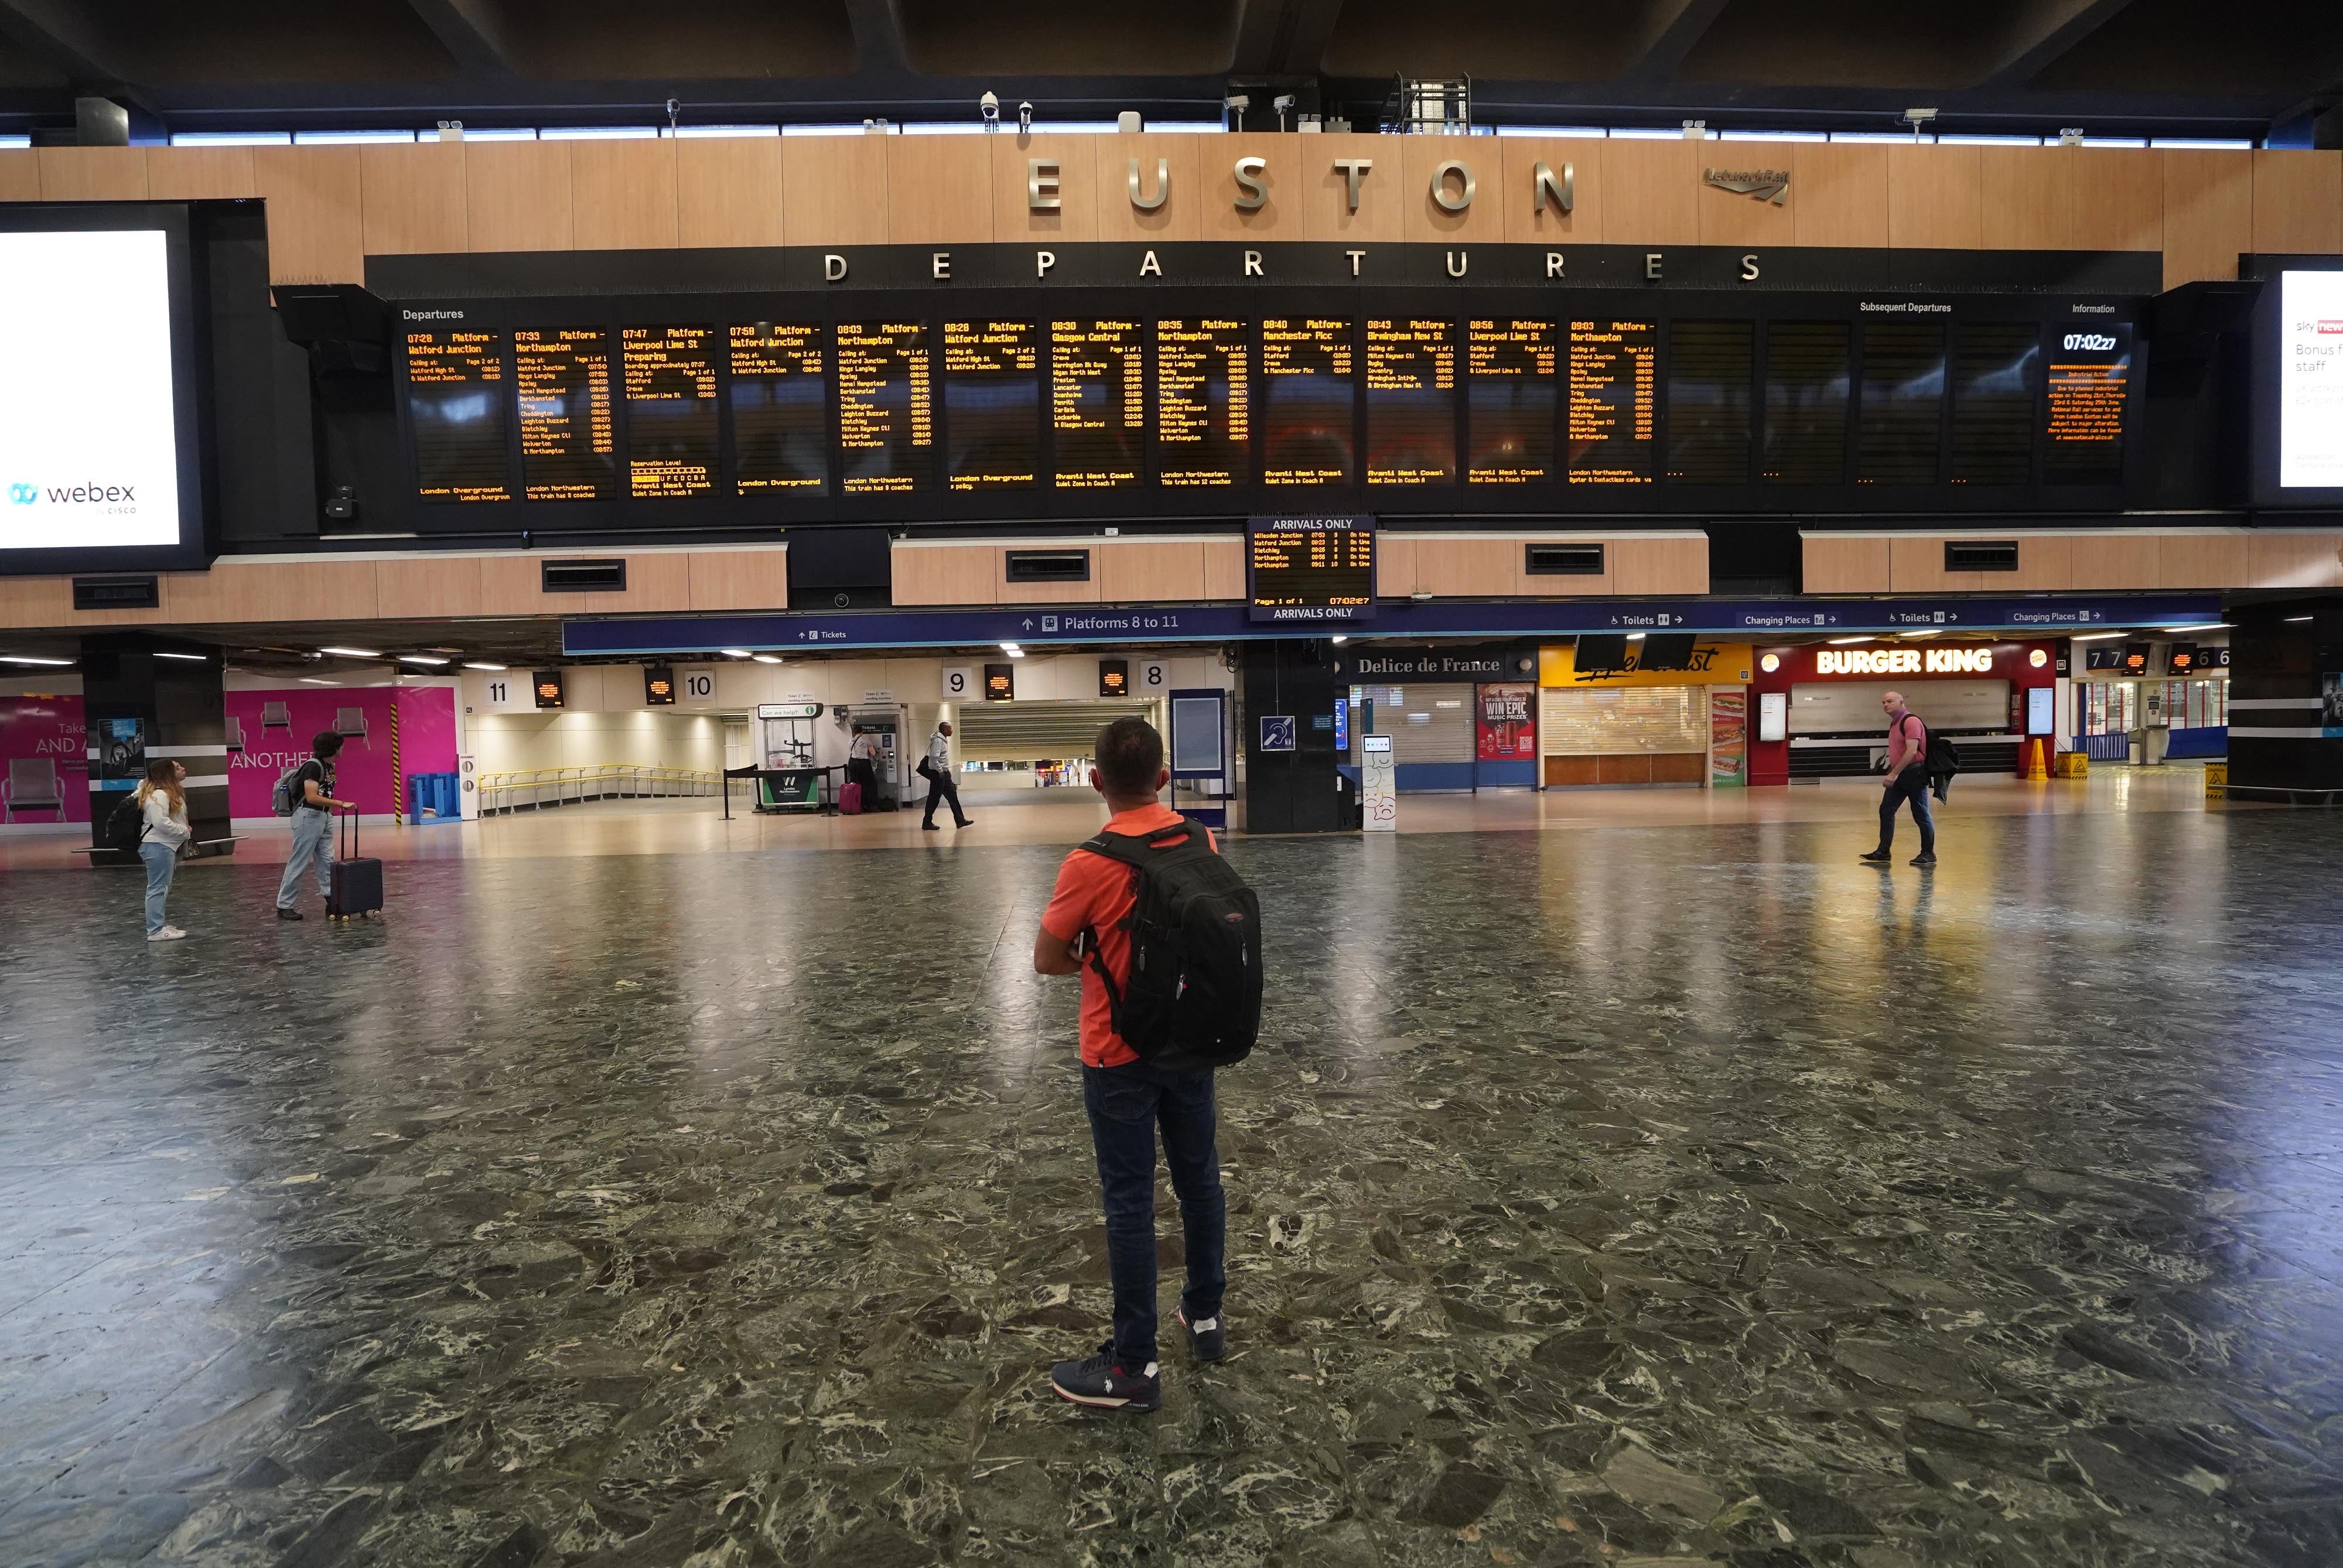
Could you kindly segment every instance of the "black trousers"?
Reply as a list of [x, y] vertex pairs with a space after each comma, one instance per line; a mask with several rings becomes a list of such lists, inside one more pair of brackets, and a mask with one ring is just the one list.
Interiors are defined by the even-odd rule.
[[932, 826], [940, 800], [948, 804], [956, 825], [966, 825], [968, 819], [961, 808], [955, 781], [948, 772], [930, 775], [930, 787], [924, 808], [923, 825]]
[[867, 811], [876, 809], [878, 802], [878, 780], [873, 760], [866, 758], [850, 758], [846, 766], [846, 778], [848, 782], [860, 785], [863, 791], [863, 809]]

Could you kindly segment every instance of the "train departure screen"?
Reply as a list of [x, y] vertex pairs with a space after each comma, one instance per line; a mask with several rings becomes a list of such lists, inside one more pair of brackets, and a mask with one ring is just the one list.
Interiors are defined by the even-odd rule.
[[1366, 321], [1367, 437], [1365, 475], [1369, 485], [1453, 483], [1456, 477], [1456, 356], [1453, 321], [1440, 319], [1394, 318]]
[[1672, 482], [1704, 485], [1742, 484], [1748, 480], [1752, 437], [1751, 394], [1754, 373], [1755, 322], [1681, 320], [1671, 324], [1667, 473]]
[[729, 392], [736, 456], [735, 491], [742, 496], [779, 492], [820, 494], [829, 488], [828, 402], [821, 329], [809, 324], [760, 323], [731, 326], [729, 330]]
[[1041, 371], [1040, 327], [1033, 321], [945, 321], [943, 327], [949, 486], [955, 492], [1029, 488], [1038, 483], [1041, 437]]
[[605, 500], [616, 498], [618, 491], [609, 334], [601, 328], [523, 329], [515, 331], [515, 365], [525, 498], [533, 501]]
[[1059, 320], [1051, 322], [1051, 419], [1055, 443], [1055, 486], [1061, 489], [1101, 489], [1136, 487], [1141, 480], [1145, 410], [1143, 335], [1137, 319]]
[[1845, 322], [1775, 322], [1768, 325], [1762, 478], [1767, 484], [1837, 485], [1845, 481], [1852, 327]]
[[1272, 486], [1302, 486], [1349, 483], [1354, 477], [1354, 418], [1352, 325], [1348, 320], [1321, 317], [1275, 317], [1262, 323], [1262, 357], [1263, 407], [1263, 482]]
[[1653, 321], [1576, 320], [1570, 324], [1566, 416], [1569, 482], [1647, 484], [1654, 478], [1657, 327]]
[[1353, 621], [1373, 618], [1374, 605], [1374, 519], [1371, 517], [1254, 517], [1248, 521], [1248, 595], [1253, 621]]
[[409, 413], [417, 459], [417, 497], [427, 503], [505, 501], [513, 498], [508, 477], [502, 333], [456, 331], [411, 331], [407, 335], [406, 359]]
[[1473, 319], [1467, 327], [1468, 483], [1519, 486], [1553, 478], [1559, 359], [1557, 328], [1553, 321], [1513, 318]]
[[2031, 480], [2041, 330], [2036, 322], [1971, 321], [1960, 327], [1953, 363], [1950, 482], [1954, 484], [2022, 485]]
[[934, 436], [932, 372], [926, 327], [915, 322], [839, 324], [837, 330], [839, 402], [845, 494], [906, 492], [926, 488], [932, 483]]
[[1884, 323], [1866, 326], [1864, 336], [1856, 477], [1857, 484], [1929, 485], [1937, 481], [1946, 382], [1946, 327], [1940, 323]]
[[703, 326], [622, 328], [629, 488], [636, 498], [677, 498], [713, 494], [716, 481], [719, 425], [715, 329]]
[[2132, 348], [2132, 328], [2128, 323], [2111, 323], [2081, 328], [2051, 327], [2048, 344], [2048, 414], [2045, 477], [2050, 483], [2113, 485], [2122, 481], [2123, 432]]
[[1154, 323], [1157, 368], [1156, 429], [1158, 482], [1169, 487], [1228, 487], [1251, 482], [1252, 408], [1247, 331], [1242, 321], [1209, 317], [1193, 319], [1159, 319]]

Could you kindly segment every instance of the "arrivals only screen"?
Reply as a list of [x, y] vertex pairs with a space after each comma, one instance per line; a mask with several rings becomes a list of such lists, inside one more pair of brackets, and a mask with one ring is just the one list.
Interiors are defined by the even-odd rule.
[[[1351, 295], [1336, 311], [1289, 294], [1255, 302], [1227, 289], [1172, 289], [1138, 303], [1131, 290], [970, 290], [950, 308], [903, 287], [853, 296], [464, 301], [462, 309], [403, 306], [398, 388], [416, 503], [568, 504], [562, 527], [736, 526], [826, 520], [1030, 518], [1330, 512], [1701, 512], [2105, 504], [2126, 482], [2137, 339], [2124, 307], [2001, 296], [1874, 302], [1856, 295], [1582, 292], [1564, 299], [1509, 291], [1500, 309], [1398, 286]], [[2287, 391], [2288, 482], [2343, 485], [2343, 357], [2342, 273], [2292, 281], [2299, 330]], [[455, 512], [424, 505], [417, 519], [453, 530]]]
[[1372, 516], [1301, 517], [1252, 517], [1248, 525], [1248, 596], [1253, 622], [1346, 622], [1373, 619], [1374, 605], [1374, 527]]
[[0, 232], [0, 551], [75, 552], [178, 547], [183, 537], [168, 235], [159, 227], [107, 230]]
[[2278, 278], [2278, 484], [2281, 489], [2343, 491], [2343, 270], [2288, 270]]

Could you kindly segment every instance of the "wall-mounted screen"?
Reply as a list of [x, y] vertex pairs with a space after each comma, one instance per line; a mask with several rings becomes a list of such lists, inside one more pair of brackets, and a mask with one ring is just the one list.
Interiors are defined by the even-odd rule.
[[416, 457], [417, 498], [427, 503], [478, 503], [508, 501], [513, 496], [508, 478], [507, 407], [504, 391], [505, 334], [496, 332], [456, 329], [407, 331], [404, 357], [408, 413]]
[[1367, 427], [1365, 474], [1367, 485], [1452, 484], [1456, 477], [1456, 376], [1454, 323], [1442, 318], [1370, 318], [1365, 323]]
[[1474, 318], [1467, 327], [1468, 482], [1478, 485], [1517, 486], [1544, 483], [1553, 477], [1560, 361], [1558, 325], [1551, 319], [1516, 318]]
[[1770, 485], [1840, 485], [1845, 480], [1853, 328], [1849, 323], [1826, 321], [1779, 321], [1769, 324], [1764, 413], [1763, 481]]
[[628, 428], [628, 453], [630, 493], [638, 499], [687, 498], [710, 495], [716, 489], [719, 437], [716, 334], [708, 325], [623, 328], [624, 385]]
[[2287, 270], [2277, 279], [2278, 329], [2277, 341], [2278, 451], [2278, 485], [2284, 489], [2343, 490], [2343, 270]]
[[1645, 484], [1654, 481], [1657, 421], [1657, 325], [1654, 321], [1574, 320], [1570, 323], [1566, 423], [1568, 477], [1573, 485]]
[[1747, 482], [1751, 450], [1755, 323], [1745, 320], [1679, 320], [1671, 325], [1668, 398], [1668, 479], [1674, 484], [1735, 485]]
[[2105, 485], [2117, 483], [2122, 474], [2132, 351], [2132, 329], [2127, 323], [2110, 323], [2052, 330], [2048, 375], [2048, 443], [2044, 475], [2051, 484]]
[[2025, 485], [2032, 479], [2041, 330], [2034, 321], [1971, 321], [1961, 327], [1953, 362], [1951, 457], [1948, 479], [1955, 485]]
[[1155, 324], [1158, 477], [1163, 487], [1224, 488], [1251, 483], [1252, 409], [1248, 327], [1242, 320], [1226, 317], [1159, 319]]
[[1344, 485], [1353, 478], [1355, 427], [1353, 385], [1353, 340], [1350, 322], [1337, 317], [1265, 317], [1261, 330], [1262, 483], [1272, 487]]
[[608, 333], [596, 328], [524, 329], [515, 332], [516, 385], [525, 497], [530, 500], [607, 500], [618, 493]]
[[1041, 325], [1031, 320], [947, 320], [943, 327], [948, 487], [961, 492], [1030, 489], [1038, 484], [1041, 467]]
[[1856, 480], [1861, 485], [1927, 486], [1936, 483], [1940, 467], [1946, 378], [1946, 327], [1941, 322], [1895, 322], [1875, 323], [1865, 328], [1858, 422]]
[[1143, 481], [1146, 419], [1145, 344], [1141, 322], [1135, 318], [1054, 319], [1050, 325], [1051, 397], [1050, 419], [1055, 449], [1054, 483], [1061, 489], [1130, 489]]
[[1252, 619], [1258, 622], [1351, 622], [1373, 618], [1375, 585], [1374, 518], [1362, 516], [1254, 517], [1248, 520], [1248, 593]]
[[182, 407], [187, 375], [184, 291], [186, 244], [183, 208], [166, 225], [149, 209], [128, 209], [110, 226], [39, 227], [44, 221], [71, 226], [85, 209], [62, 209], [0, 233], [0, 561], [11, 552], [35, 552], [29, 569], [57, 570], [82, 564], [200, 564], [163, 559], [188, 542], [200, 547], [202, 499], [192, 466], [192, 409]]
[[785, 492], [822, 495], [829, 489], [829, 402], [825, 369], [824, 331], [816, 325], [764, 322], [731, 326], [728, 330], [729, 398], [736, 457], [735, 485], [742, 496]]

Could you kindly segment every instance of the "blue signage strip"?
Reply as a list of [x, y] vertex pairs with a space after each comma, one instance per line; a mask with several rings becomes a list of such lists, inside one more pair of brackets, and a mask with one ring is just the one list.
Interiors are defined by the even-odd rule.
[[[1768, 637], [1939, 628], [1949, 633], [2019, 632], [2045, 636], [2104, 628], [2218, 622], [2223, 610], [2217, 594], [1993, 598], [1933, 598], [1384, 603], [1373, 628], [1348, 631], [1353, 640], [1473, 637], [1529, 638], [1607, 631], [1675, 630], [1761, 640]], [[912, 609], [864, 613], [799, 613], [573, 620], [563, 623], [563, 651], [571, 657], [695, 654], [730, 647], [773, 652], [974, 646], [1013, 641], [1024, 645], [1207, 642], [1326, 636], [1322, 627], [1253, 624], [1244, 604], [1085, 609]]]

